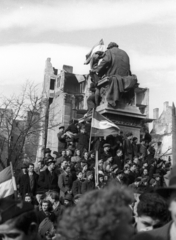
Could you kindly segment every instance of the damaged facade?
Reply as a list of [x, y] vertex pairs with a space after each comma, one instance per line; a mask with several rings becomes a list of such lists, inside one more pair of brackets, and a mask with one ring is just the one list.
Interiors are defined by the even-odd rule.
[[[61, 125], [67, 127], [71, 119], [81, 119], [87, 111], [87, 99], [90, 94], [89, 89], [91, 81], [89, 75], [81, 75], [73, 73], [73, 67], [69, 66], [63, 66], [63, 68], [60, 72], [52, 66], [50, 57], [46, 61], [42, 97], [43, 98], [42, 103], [41, 117], [45, 118], [45, 124], [42, 126], [43, 130], [40, 135], [37, 156], [37, 161], [43, 157], [43, 149], [47, 147], [54, 151], [58, 151], [58, 143], [57, 134]], [[148, 118], [149, 110], [149, 90], [146, 88], [139, 88], [139, 83], [135, 89], [134, 88], [132, 97], [129, 102], [124, 98], [120, 100], [116, 107], [110, 107], [106, 101], [106, 93], [108, 90], [109, 84], [107, 78], [103, 78], [98, 85], [101, 93], [101, 99], [103, 99], [96, 110], [117, 124], [124, 133], [131, 131], [140, 140], [140, 131], [142, 122]]]

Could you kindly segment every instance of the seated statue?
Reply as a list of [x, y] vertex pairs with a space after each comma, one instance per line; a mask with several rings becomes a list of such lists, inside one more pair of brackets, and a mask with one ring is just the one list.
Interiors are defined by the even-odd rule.
[[[100, 94], [101, 90], [99, 89], [98, 84], [99, 80], [104, 77], [108, 77], [109, 81], [109, 87], [106, 93], [106, 99], [111, 106], [116, 106], [117, 100], [118, 102], [120, 98], [120, 94], [126, 92], [135, 87], [137, 83], [137, 79], [135, 75], [131, 75], [130, 65], [130, 61], [129, 57], [126, 52], [120, 49], [116, 43], [111, 42], [108, 46], [106, 52], [95, 52], [92, 57], [90, 75], [92, 80], [90, 91], [92, 92], [90, 96], [87, 101], [88, 105], [88, 111], [89, 111], [99, 105]], [[93, 92], [91, 89], [94, 89]]]
[[102, 60], [93, 70], [95, 72], [101, 77], [104, 75], [109, 76], [119, 75], [120, 76], [126, 76], [131, 75], [130, 66], [130, 61], [129, 57], [126, 52], [120, 49], [116, 43], [111, 42], [108, 46], [106, 51]]

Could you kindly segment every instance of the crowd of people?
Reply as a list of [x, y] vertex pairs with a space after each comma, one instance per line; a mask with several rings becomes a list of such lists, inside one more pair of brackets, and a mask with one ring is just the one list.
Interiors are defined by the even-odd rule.
[[[118, 135], [90, 139], [91, 129], [90, 121], [84, 121], [82, 124], [72, 121], [66, 130], [62, 125], [58, 134], [58, 151], [51, 152], [49, 148], [44, 149], [44, 158], [37, 162], [37, 164], [23, 162], [21, 173], [16, 178], [18, 190], [18, 199], [24, 200], [24, 202], [32, 204], [35, 209], [40, 236], [44, 238], [50, 239], [55, 236], [55, 230], [60, 226], [59, 231], [61, 235], [65, 235], [65, 239], [81, 239], [79, 235], [83, 230], [66, 231], [66, 228], [70, 229], [72, 224], [76, 224], [78, 229], [78, 222], [84, 225], [84, 218], [87, 219], [87, 214], [92, 214], [89, 231], [95, 222], [94, 216], [99, 203], [104, 200], [98, 198], [98, 202], [89, 209], [86, 210], [86, 204], [91, 205], [93, 200], [102, 194], [103, 199], [109, 193], [121, 191], [127, 193], [129, 200], [122, 200], [130, 203], [131, 214], [136, 231], [145, 231], [162, 226], [170, 220], [170, 216], [167, 205], [164, 199], [156, 193], [157, 189], [161, 188], [166, 186], [165, 180], [165, 176], [171, 168], [171, 162], [162, 160], [159, 151], [154, 146], [150, 135], [147, 131], [142, 138], [138, 139], [129, 132], [124, 135], [122, 131]], [[81, 215], [77, 223], [72, 223], [73, 219], [69, 220], [68, 214], [76, 218], [78, 217], [75, 212], [76, 210], [67, 210], [78, 208], [77, 204], [81, 207]], [[98, 151], [98, 166], [96, 169], [95, 150]], [[95, 181], [95, 172], [98, 171], [98, 181]], [[122, 186], [128, 186], [127, 190], [119, 190], [125, 188]], [[85, 201], [85, 207], [79, 205]], [[71, 236], [75, 234], [75, 238]], [[88, 143], [91, 139], [91, 144]], [[158, 147], [161, 144], [157, 143]], [[113, 211], [112, 209], [107, 211]], [[94, 239], [89, 237], [88, 239]]]

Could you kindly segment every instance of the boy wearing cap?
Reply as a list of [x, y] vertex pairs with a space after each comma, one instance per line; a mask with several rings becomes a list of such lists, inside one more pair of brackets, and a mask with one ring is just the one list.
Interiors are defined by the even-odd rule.
[[59, 129], [59, 133], [57, 134], [58, 140], [58, 151], [59, 153], [66, 148], [66, 143], [65, 136], [64, 132], [65, 128], [64, 126], [60, 126]]
[[113, 157], [112, 156], [112, 154], [110, 152], [110, 146], [111, 148], [110, 144], [106, 143], [103, 145], [103, 152], [100, 157], [102, 159], [103, 159], [104, 162], [109, 158]]

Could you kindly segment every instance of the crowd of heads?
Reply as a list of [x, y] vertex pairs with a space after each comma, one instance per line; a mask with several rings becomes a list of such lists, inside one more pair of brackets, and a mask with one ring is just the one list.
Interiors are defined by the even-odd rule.
[[[135, 137], [130, 133], [125, 134], [121, 132], [117, 135], [90, 139], [90, 122], [86, 121], [80, 125], [72, 122], [66, 130], [62, 126], [58, 135], [58, 151], [52, 152], [48, 147], [44, 151], [44, 158], [37, 162], [35, 166], [31, 163], [23, 163], [21, 172], [16, 178], [18, 189], [18, 199], [33, 206], [35, 217], [34, 222], [38, 225], [37, 232], [42, 239], [54, 239], [56, 236], [64, 240], [72, 240], [82, 239], [89, 240], [107, 239], [105, 240], [117, 239], [126, 240], [136, 232], [147, 231], [162, 226], [170, 220], [170, 214], [168, 208], [168, 203], [156, 191], [165, 186], [165, 181], [164, 177], [171, 167], [170, 161], [165, 161], [158, 157], [158, 151], [153, 144], [151, 137], [148, 133], [143, 136], [141, 140]], [[173, 203], [170, 203], [170, 209], [174, 209]]]

